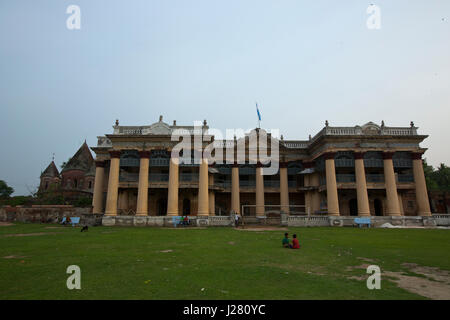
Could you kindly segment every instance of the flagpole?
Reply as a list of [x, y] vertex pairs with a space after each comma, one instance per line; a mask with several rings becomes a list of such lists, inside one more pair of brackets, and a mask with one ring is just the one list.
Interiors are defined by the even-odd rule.
[[260, 125], [261, 119], [260, 114], [257, 103], [255, 100], [256, 107], [258, 118], [258, 129], [260, 129]]

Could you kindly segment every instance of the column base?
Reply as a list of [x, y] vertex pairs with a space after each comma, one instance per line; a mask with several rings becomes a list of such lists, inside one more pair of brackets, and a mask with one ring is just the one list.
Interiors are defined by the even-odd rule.
[[117, 216], [117, 213], [111, 213], [105, 212], [104, 216]]
[[359, 213], [358, 216], [365, 217], [369, 217], [372, 215], [369, 213]]
[[148, 216], [148, 213], [136, 213], [136, 216]]

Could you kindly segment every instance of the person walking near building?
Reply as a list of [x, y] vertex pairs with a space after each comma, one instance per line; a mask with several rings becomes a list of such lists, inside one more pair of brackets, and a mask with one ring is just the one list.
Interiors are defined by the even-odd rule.
[[235, 213], [235, 227], [237, 228], [239, 224], [239, 214]]

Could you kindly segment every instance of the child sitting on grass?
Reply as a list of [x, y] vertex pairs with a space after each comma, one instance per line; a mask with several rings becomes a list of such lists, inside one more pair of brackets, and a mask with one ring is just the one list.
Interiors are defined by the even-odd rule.
[[290, 246], [289, 242], [290, 242], [288, 237], [288, 233], [285, 233], [285, 236], [282, 241], [282, 246], [285, 248], [290, 248]]
[[300, 247], [299, 240], [297, 239], [297, 235], [295, 234], [293, 235], [292, 246], [291, 244], [290, 248], [295, 249], [299, 249]]

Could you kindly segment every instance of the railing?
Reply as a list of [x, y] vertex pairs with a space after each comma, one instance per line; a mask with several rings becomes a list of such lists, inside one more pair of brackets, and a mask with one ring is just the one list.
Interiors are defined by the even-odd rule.
[[327, 135], [353, 135], [360, 134], [360, 131], [355, 128], [349, 127], [327, 127], [325, 133]]
[[[325, 127], [319, 132], [311, 139], [310, 143], [312, 143], [322, 136], [331, 135], [363, 135], [365, 134], [362, 127], [357, 126], [355, 127], [329, 127]], [[417, 127], [381, 127], [378, 134], [383, 135], [406, 136], [417, 135]]]
[[132, 158], [121, 158], [120, 161], [120, 166], [123, 167], [139, 167], [140, 165], [140, 159]]
[[278, 180], [264, 180], [264, 187], [270, 187], [279, 188], [280, 186], [280, 181]]
[[415, 127], [404, 128], [400, 127], [395, 127], [387, 128], [385, 127], [381, 129], [381, 134], [384, 135], [417, 135], [417, 128]]
[[380, 182], [384, 182], [384, 174], [366, 174], [366, 181], [369, 182], [376, 182], [374, 183]]
[[256, 185], [256, 181], [254, 180], [240, 180], [240, 187], [255, 187]]
[[[119, 127], [119, 134], [130, 135], [141, 135], [142, 133], [142, 127], [138, 127], [126, 126], [128, 127], [123, 126], [121, 127]], [[115, 133], [116, 135], [116, 132]]]
[[169, 181], [169, 174], [163, 173], [150, 173], [149, 177], [149, 181], [152, 182], [165, 182]]
[[379, 168], [384, 166], [383, 160], [381, 159], [364, 159], [364, 166], [367, 167], [375, 167]]
[[354, 159], [335, 159], [335, 166], [338, 167], [354, 167]]
[[180, 181], [185, 181], [183, 182], [192, 181], [198, 181], [198, 174], [190, 173], [181, 173], [180, 176]]
[[256, 175], [256, 169], [254, 168], [242, 167], [244, 168], [239, 168], [239, 171], [240, 175]]
[[150, 161], [150, 166], [158, 167], [159, 166], [169, 166], [170, 159], [168, 158], [151, 158]]
[[412, 166], [412, 160], [410, 159], [393, 159], [393, 165], [394, 167], [411, 168]]
[[414, 182], [414, 178], [412, 174], [401, 174], [397, 175], [397, 182], [402, 183], [407, 183]]
[[139, 173], [121, 173], [119, 176], [119, 181], [126, 182], [135, 182], [139, 180]]
[[336, 178], [337, 182], [355, 182], [355, 175], [353, 174], [336, 174]]
[[214, 185], [219, 187], [226, 188], [230, 188], [231, 186], [231, 181], [229, 180], [214, 180]]
[[281, 144], [287, 148], [288, 148], [304, 149], [308, 147], [308, 142], [304, 141], [300, 142], [282, 142]]

